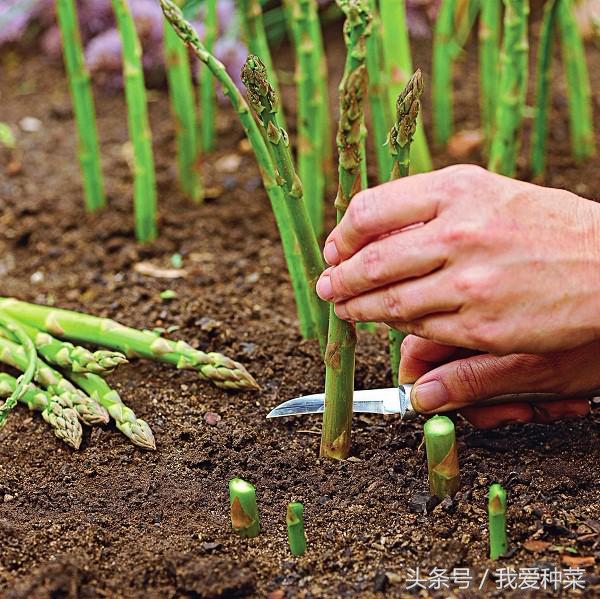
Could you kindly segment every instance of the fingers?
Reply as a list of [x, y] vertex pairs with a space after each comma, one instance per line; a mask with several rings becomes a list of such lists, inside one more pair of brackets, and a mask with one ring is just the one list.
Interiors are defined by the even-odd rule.
[[384, 286], [399, 282], [405, 279], [424, 276], [441, 267], [445, 261], [445, 254], [441, 243], [430, 241], [441, 238], [432, 229], [433, 223], [405, 230], [372, 242], [338, 265], [325, 271], [319, 280], [316, 289], [319, 296], [326, 301], [340, 302]]
[[387, 183], [371, 189], [362, 191], [353, 198], [344, 217], [327, 239], [324, 250], [324, 257], [328, 264], [335, 265], [348, 258], [368, 243], [384, 235], [417, 223], [430, 221], [437, 215], [439, 194], [430, 193], [431, 185], [437, 174], [430, 174], [416, 175]]
[[590, 411], [590, 403], [586, 400], [566, 400], [554, 402], [543, 402], [535, 404], [518, 403], [484, 407], [471, 407], [462, 409], [461, 414], [474, 426], [481, 429], [488, 429], [500, 427], [510, 424], [534, 422], [544, 424], [549, 424], [559, 420], [585, 417]]

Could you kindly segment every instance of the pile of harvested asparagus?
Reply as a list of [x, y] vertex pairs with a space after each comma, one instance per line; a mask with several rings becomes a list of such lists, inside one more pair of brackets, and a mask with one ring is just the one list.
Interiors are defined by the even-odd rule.
[[[142, 331], [124, 326], [112, 320], [75, 312], [21, 302], [11, 298], [0, 298], [0, 362], [23, 373], [18, 379], [7, 372], [0, 372], [0, 397], [6, 399], [0, 406], [0, 429], [4, 426], [8, 414], [19, 401], [33, 410], [41, 412], [42, 417], [52, 428], [56, 436], [77, 450], [82, 442], [82, 423], [89, 425], [107, 424], [112, 418], [120, 431], [141, 448], [152, 450], [156, 448], [154, 436], [148, 424], [123, 403], [118, 393], [102, 378], [131, 357], [143, 357], [173, 364], [179, 369], [194, 369], [201, 377], [222, 388], [236, 390], [258, 389], [257, 383], [242, 365], [218, 353], [208, 353], [195, 349], [183, 341], [170, 341], [151, 331]], [[70, 342], [84, 343], [105, 348], [94, 352]]]

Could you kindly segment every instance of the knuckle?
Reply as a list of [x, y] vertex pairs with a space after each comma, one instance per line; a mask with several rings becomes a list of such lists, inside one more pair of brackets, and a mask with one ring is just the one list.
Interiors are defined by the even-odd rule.
[[395, 288], [389, 288], [384, 291], [382, 297], [383, 305], [385, 312], [389, 319], [394, 320], [403, 321], [403, 322], [407, 320], [404, 302], [400, 298], [399, 294]]
[[442, 241], [451, 246], [470, 246], [481, 242], [482, 238], [482, 231], [477, 222], [461, 221], [459, 222], [449, 222], [442, 230]]
[[366, 280], [372, 284], [378, 285], [384, 281], [384, 271], [381, 253], [376, 244], [371, 244], [362, 249], [361, 262], [361, 266]]
[[368, 189], [360, 192], [352, 199], [347, 211], [347, 216], [350, 220], [350, 224], [353, 230], [360, 235], [367, 234], [376, 213], [375, 203], [372, 190]]
[[496, 276], [490, 271], [486, 271], [479, 269], [464, 272], [458, 275], [455, 280], [455, 287], [461, 296], [471, 303], [476, 304], [487, 304], [492, 300], [494, 290], [496, 286]]
[[485, 184], [489, 173], [480, 166], [471, 164], [461, 164], [450, 166], [438, 171], [437, 187], [443, 193], [446, 198], [455, 199], [459, 199], [466, 196], [472, 197], [477, 187]]

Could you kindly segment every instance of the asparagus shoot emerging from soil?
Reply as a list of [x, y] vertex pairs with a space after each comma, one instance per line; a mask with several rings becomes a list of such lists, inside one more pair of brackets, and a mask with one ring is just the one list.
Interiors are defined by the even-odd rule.
[[[339, 6], [345, 14], [344, 35], [347, 48], [346, 66], [340, 87], [340, 116], [337, 140], [339, 155], [339, 184], [335, 204], [338, 222], [342, 219], [353, 197], [361, 188], [361, 152], [362, 128], [368, 81], [366, 66], [366, 39], [369, 34], [371, 16], [367, 6], [363, 0], [337, 0]], [[321, 456], [344, 460], [349, 454], [351, 446], [352, 407], [354, 387], [356, 332], [354, 324], [338, 319], [332, 304], [330, 309], [328, 339], [325, 361], [326, 370], [325, 383], [325, 404], [320, 451]]]
[[548, 125], [550, 98], [551, 70], [556, 17], [559, 0], [550, 0], [545, 3], [538, 48], [536, 84], [536, 104], [531, 146], [531, 163], [534, 176], [539, 176], [544, 173], [546, 158], [546, 148], [548, 133]]
[[100, 163], [100, 154], [94, 104], [90, 82], [90, 77], [85, 65], [81, 39], [74, 0], [56, 0], [56, 12], [61, 36], [64, 60], [68, 77], [78, 135], [78, 155], [82, 174], [86, 210], [93, 212], [103, 207], [106, 203]]
[[[262, 9], [260, 0], [236, 0], [239, 8], [239, 12], [246, 42], [250, 53], [259, 57], [266, 66], [267, 71], [270, 75], [272, 85], [278, 95], [279, 89], [277, 77], [273, 64], [266, 34], [264, 26]], [[279, 117], [284, 128], [285, 126], [285, 118], [282, 107], [279, 107]]]
[[424, 424], [424, 432], [428, 466], [430, 493], [442, 499], [448, 496], [452, 497], [457, 492], [460, 483], [459, 468], [454, 425], [451, 419], [445, 416], [436, 415]]
[[240, 120], [257, 160], [265, 189], [269, 198], [281, 238], [284, 253], [294, 292], [299, 314], [303, 336], [308, 337], [314, 335], [311, 318], [306, 321], [303, 315], [309, 314], [308, 300], [301, 255], [291, 226], [283, 190], [279, 183], [275, 167], [270, 153], [246, 102], [221, 62], [208, 52], [191, 25], [185, 20], [181, 11], [171, 0], [160, 0], [163, 12], [181, 39], [189, 46], [192, 51], [209, 69], [222, 86]]
[[166, 68], [172, 112], [175, 120], [175, 127], [179, 181], [184, 194], [195, 202], [201, 202], [203, 193], [198, 170], [198, 146], [196, 120], [195, 100], [188, 52], [187, 48], [174, 31], [169, 22], [165, 19], [164, 26], [164, 44]]
[[502, 5], [501, 0], [484, 0], [481, 5], [479, 32], [480, 92], [481, 120], [485, 138], [485, 144], [488, 152], [494, 128], [498, 80], [499, 45], [500, 36]]
[[323, 75], [321, 71], [322, 51], [316, 0], [286, 0], [285, 4], [290, 17], [290, 26], [296, 54], [296, 64], [295, 77], [298, 93], [297, 105], [298, 159], [298, 170], [300, 179], [303, 183], [306, 206], [317, 236], [322, 233], [323, 225], [325, 175], [323, 165], [323, 146], [330, 143], [326, 136], [330, 129], [323, 126], [321, 113], [328, 113], [320, 79]]
[[[204, 64], [200, 64], [199, 76], [200, 92], [200, 125], [202, 148], [205, 152], [213, 152], [215, 144], [216, 95], [215, 88], [215, 81], [212, 73]], [[215, 43], [217, 38], [218, 30], [217, 0], [206, 0], [206, 12], [204, 21], [205, 29], [204, 43], [208, 52], [212, 52]]]
[[[75, 449], [79, 448], [82, 438], [82, 429], [76, 412], [64, 398], [51, 395], [31, 384], [26, 387], [25, 392], [18, 401], [26, 405], [31, 410], [41, 412], [43, 418], [53, 429], [56, 437]], [[14, 393], [17, 386], [17, 379], [6, 373], [0, 373], [0, 397], [7, 397]]]
[[37, 364], [37, 352], [33, 343], [27, 336], [25, 332], [20, 325], [0, 315], [0, 333], [5, 332], [9, 335], [13, 336], [21, 345], [15, 345], [20, 349], [22, 357], [21, 364], [21, 369], [23, 373], [17, 381], [15, 388], [5, 401], [0, 407], [0, 429], [5, 425], [8, 414], [15, 406], [19, 400], [24, 394], [27, 387], [34, 378]]
[[233, 530], [241, 536], [246, 537], [256, 537], [260, 531], [259, 517], [256, 499], [256, 494], [254, 486], [247, 482], [236, 477], [229, 482], [229, 490], [231, 513], [231, 522]]
[[506, 512], [506, 493], [502, 486], [495, 483], [490, 486], [488, 496], [489, 539], [490, 559], [496, 560], [507, 552]]
[[383, 68], [382, 27], [375, 0], [370, 0], [370, 6], [373, 17], [372, 31], [366, 43], [367, 53], [367, 65], [369, 80], [369, 101], [371, 120], [375, 143], [379, 182], [385, 182], [392, 167], [392, 163], [389, 152], [384, 148], [391, 117], [389, 113], [389, 104], [387, 100], [387, 88], [385, 84], [385, 69]]
[[451, 48], [454, 36], [454, 18], [456, 10], [456, 0], [442, 0], [435, 26], [432, 69], [432, 85], [434, 136], [437, 145], [446, 145], [453, 131], [452, 80], [452, 65], [454, 54]]
[[49, 334], [24, 323], [20, 323], [24, 331], [34, 344], [41, 357], [49, 363], [58, 367], [81, 373], [88, 372], [99, 374], [111, 373], [117, 366], [129, 362], [123, 353], [110, 350], [100, 350], [93, 352], [81, 346], [75, 346], [69, 342], [56, 339]]
[[123, 47], [123, 74], [128, 116], [129, 132], [133, 147], [134, 165], [134, 191], [135, 225], [136, 236], [139, 241], [146, 242], [154, 240], [157, 235], [156, 190], [155, 172], [151, 133], [149, 124], [146, 93], [143, 69], [141, 59], [141, 48], [134, 21], [126, 0], [111, 0]]
[[286, 519], [290, 552], [295, 556], [300, 556], [304, 554], [306, 550], [306, 540], [304, 524], [304, 507], [302, 503], [296, 502], [288, 504]]
[[[388, 101], [393, 114], [398, 96], [402, 91], [410, 75], [414, 70], [412, 60], [405, 9], [405, 3], [397, 0], [380, 0], [379, 5], [383, 36], [382, 38], [385, 68], [388, 75], [389, 97]], [[424, 172], [432, 170], [432, 163], [421, 119], [419, 120], [413, 148], [412, 167], [415, 172]]]
[[137, 417], [134, 412], [123, 403], [119, 394], [108, 385], [105, 380], [97, 375], [89, 373], [68, 373], [69, 378], [95, 401], [105, 408], [115, 422], [117, 428], [135, 444], [144, 449], [155, 450], [156, 446], [153, 434], [148, 424], [143, 420]]
[[504, 26], [504, 36], [503, 40], [494, 136], [491, 147], [488, 166], [489, 170], [508, 176], [514, 176], [520, 147], [519, 136], [524, 110], [528, 76], [528, 26], [529, 0], [504, 0], [505, 5]]
[[584, 46], [581, 35], [575, 15], [575, 9], [573, 0], [559, 0], [557, 16], [561, 40], [562, 54], [566, 72], [571, 134], [571, 140], [573, 155], [578, 161], [594, 155], [595, 150], [590, 83]]
[[[38, 357], [35, 363], [35, 371], [34, 380], [48, 391], [49, 395], [62, 397], [76, 412], [81, 421], [89, 425], [106, 424], [110, 419], [107, 411], [95, 401], [73, 386], [63, 375], [46, 364]], [[22, 371], [27, 370], [28, 362], [25, 347], [0, 336], [0, 361]]]
[[193, 348], [183, 341], [170, 341], [152, 332], [142, 331], [124, 326], [112, 320], [75, 312], [31, 304], [8, 298], [0, 298], [0, 310], [16, 319], [53, 335], [84, 343], [98, 344], [121, 352], [130, 357], [135, 356], [153, 359], [175, 365], [178, 369], [187, 369], [196, 370], [202, 379], [210, 380], [216, 386], [228, 389], [251, 390], [259, 389], [257, 383], [242, 365], [221, 354], [213, 352], [207, 353]]
[[[408, 176], [410, 165], [410, 151], [417, 124], [417, 120], [420, 110], [420, 100], [424, 87], [421, 71], [418, 69], [411, 78], [407, 85], [398, 98], [396, 106], [396, 121], [389, 134], [387, 142], [393, 163], [390, 180], [394, 180], [398, 178]], [[402, 342], [406, 334], [391, 327], [389, 331], [389, 346], [392, 375], [394, 385], [398, 386], [398, 375], [400, 359], [400, 350]]]
[[306, 278], [310, 309], [318, 340], [323, 352], [326, 345], [328, 321], [328, 304], [318, 297], [315, 290], [316, 283], [324, 268], [323, 257], [317, 241], [316, 236], [303, 200], [303, 190], [301, 181], [295, 171], [292, 157], [290, 152], [288, 136], [285, 130], [279, 126], [277, 116], [277, 98], [275, 90], [269, 83], [265, 66], [259, 57], [250, 54], [242, 70], [242, 79], [248, 91], [248, 99], [263, 126], [285, 194], [286, 201], [293, 230], [300, 249]]

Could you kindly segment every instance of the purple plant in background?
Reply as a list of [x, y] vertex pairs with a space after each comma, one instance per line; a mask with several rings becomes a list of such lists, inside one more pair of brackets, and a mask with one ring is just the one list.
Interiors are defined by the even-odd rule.
[[4, 0], [0, 6], [0, 46], [6, 43], [18, 41], [23, 34], [27, 26], [36, 17], [36, 0]]

